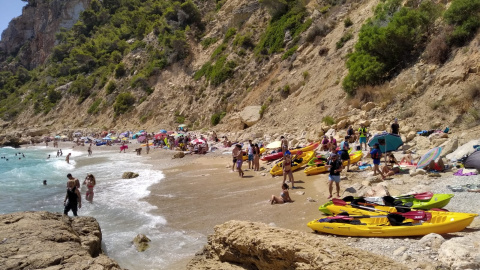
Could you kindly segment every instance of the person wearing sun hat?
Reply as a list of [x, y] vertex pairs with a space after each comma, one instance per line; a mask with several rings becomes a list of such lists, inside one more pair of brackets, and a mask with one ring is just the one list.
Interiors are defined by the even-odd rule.
[[292, 169], [292, 159], [291, 152], [288, 150], [285, 151], [284, 159], [282, 163], [283, 175], [283, 183], [284, 185], [287, 177], [288, 175], [289, 181], [290, 181], [292, 185], [292, 189], [294, 189], [294, 179]]
[[329, 195], [328, 199], [332, 198], [333, 184], [334, 181], [336, 185], [337, 197], [340, 197], [340, 184], [339, 186], [340, 180], [340, 172], [342, 171], [343, 167], [342, 163], [339, 159], [337, 154], [333, 153], [332, 153], [325, 167], [329, 169], [329, 178], [328, 176], [329, 182]]

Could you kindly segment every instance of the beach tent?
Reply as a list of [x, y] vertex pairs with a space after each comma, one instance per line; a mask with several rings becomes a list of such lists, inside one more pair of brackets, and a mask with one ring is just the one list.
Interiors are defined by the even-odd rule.
[[164, 129], [162, 129], [158, 132], [165, 134], [168, 132]]
[[381, 151], [383, 153], [394, 151], [398, 149], [399, 147], [403, 145], [403, 142], [400, 136], [395, 134], [384, 132], [385, 133], [377, 134], [369, 141], [368, 146], [373, 147], [375, 143], [378, 143]]
[[480, 151], [476, 151], [467, 157], [464, 163], [464, 167], [467, 168], [474, 168], [478, 170], [480, 170]]

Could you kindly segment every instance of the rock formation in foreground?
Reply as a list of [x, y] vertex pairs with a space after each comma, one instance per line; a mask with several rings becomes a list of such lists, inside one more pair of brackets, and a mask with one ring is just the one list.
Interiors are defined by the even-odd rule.
[[406, 267], [390, 259], [361, 250], [349, 247], [318, 235], [272, 227], [262, 223], [255, 223], [243, 221], [229, 221], [221, 225], [216, 226], [214, 234], [209, 236], [208, 243], [201, 252], [197, 253], [194, 259], [187, 264], [187, 269], [281, 269], [320, 269], [324, 270], [335, 269], [407, 269]]
[[117, 263], [102, 253], [101, 246], [102, 234], [98, 223], [93, 217], [79, 217], [72, 219], [59, 214], [47, 212], [20, 212], [0, 216], [0, 268], [12, 270], [19, 269], [53, 269], [57, 270], [64, 269], [106, 269], [110, 270], [121, 269]]

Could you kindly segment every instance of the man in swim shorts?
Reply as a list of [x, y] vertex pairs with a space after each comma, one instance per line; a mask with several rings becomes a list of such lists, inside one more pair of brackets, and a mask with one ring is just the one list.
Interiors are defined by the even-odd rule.
[[237, 169], [239, 173], [239, 176], [243, 178], [244, 174], [244, 172], [242, 170], [243, 158], [243, 154], [242, 147], [239, 143], [238, 145], [237, 143], [236, 148], [238, 148], [238, 155], [236, 157], [236, 163]]
[[235, 145], [234, 149], [232, 151], [233, 164], [232, 168], [232, 172], [236, 171], [235, 170], [236, 165], [237, 161], [237, 157], [239, 153], [240, 151], [241, 153], [241, 147], [240, 145], [240, 150], [237, 146], [239, 145]]
[[343, 167], [341, 161], [338, 160], [338, 155], [336, 154], [330, 154], [330, 159], [327, 163], [326, 168], [329, 168], [329, 195], [328, 199], [332, 198], [333, 184], [334, 181], [336, 185], [337, 197], [340, 197], [340, 184], [339, 186], [340, 180], [340, 172], [342, 171]]
[[252, 143], [252, 140], [249, 140], [248, 151], [248, 163], [249, 169], [253, 168], [253, 164], [254, 156], [253, 151], [254, 153], [253, 149], [254, 147]]
[[343, 164], [344, 161], [348, 161], [347, 168], [347, 172], [350, 172], [350, 168], [349, 170], [350, 164], [350, 156], [348, 152], [349, 148], [349, 145], [347, 141], [345, 141], [340, 145], [343, 147], [340, 152], [340, 158]]

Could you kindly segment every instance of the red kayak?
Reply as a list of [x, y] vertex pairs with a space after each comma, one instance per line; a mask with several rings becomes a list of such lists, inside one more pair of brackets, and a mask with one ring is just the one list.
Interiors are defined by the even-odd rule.
[[[314, 143], [313, 143], [303, 148], [295, 149], [289, 149], [289, 151], [293, 154], [297, 154], [295, 153], [299, 151], [304, 152], [311, 151], [315, 149], [319, 146], [320, 143], [318, 142]], [[283, 156], [283, 152], [278, 152], [280, 153], [275, 153], [264, 156], [260, 159], [263, 161], [270, 161], [282, 158]]]

